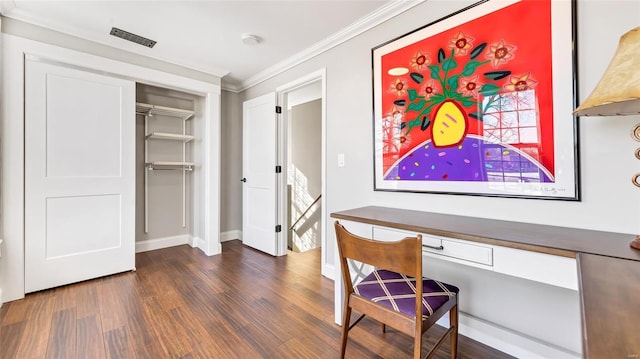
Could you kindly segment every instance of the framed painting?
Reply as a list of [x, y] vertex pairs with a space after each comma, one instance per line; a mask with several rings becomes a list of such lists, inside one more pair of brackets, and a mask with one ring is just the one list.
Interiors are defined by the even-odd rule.
[[372, 49], [374, 116], [374, 190], [381, 190], [571, 200], [579, 200], [577, 122], [572, 112], [576, 105], [574, 36], [575, 28], [575, 1], [525, 0], [489, 0], [480, 2]]

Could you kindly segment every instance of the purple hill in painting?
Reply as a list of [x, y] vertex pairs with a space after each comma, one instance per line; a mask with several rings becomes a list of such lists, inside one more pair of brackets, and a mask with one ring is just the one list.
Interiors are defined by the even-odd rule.
[[473, 136], [467, 136], [461, 145], [447, 148], [435, 148], [429, 140], [417, 147], [394, 165], [390, 169], [385, 176], [386, 180], [415, 181], [471, 181], [494, 182], [526, 182], [531, 183], [554, 182], [553, 178], [539, 163], [515, 148], [502, 144], [487, 142], [482, 138]]

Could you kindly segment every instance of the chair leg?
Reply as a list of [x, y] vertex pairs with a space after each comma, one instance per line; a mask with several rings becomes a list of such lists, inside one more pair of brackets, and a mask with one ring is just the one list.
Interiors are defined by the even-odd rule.
[[385, 333], [386, 331], [386, 325], [385, 323], [381, 323], [382, 325], [382, 332]]
[[[351, 307], [349, 307], [347, 302], [345, 302], [343, 313], [342, 329], [341, 338], [341, 350], [340, 359], [344, 359], [346, 350], [347, 338], [348, 338], [349, 326], [351, 315]], [[347, 300], [349, 299], [344, 299]]]
[[422, 343], [422, 334], [424, 334], [420, 331], [415, 332], [414, 343], [414, 359], [421, 359]]
[[457, 359], [457, 353], [458, 331], [458, 303], [449, 311], [450, 322], [450, 326], [453, 326], [454, 328], [450, 335], [451, 335], [450, 347], [451, 351], [451, 359]]

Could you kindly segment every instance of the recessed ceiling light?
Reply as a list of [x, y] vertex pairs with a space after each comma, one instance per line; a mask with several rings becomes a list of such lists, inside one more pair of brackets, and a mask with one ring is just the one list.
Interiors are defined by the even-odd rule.
[[241, 39], [244, 44], [250, 46], [257, 45], [261, 40], [258, 36], [250, 34], [246, 34], [246, 33], [241, 35]]

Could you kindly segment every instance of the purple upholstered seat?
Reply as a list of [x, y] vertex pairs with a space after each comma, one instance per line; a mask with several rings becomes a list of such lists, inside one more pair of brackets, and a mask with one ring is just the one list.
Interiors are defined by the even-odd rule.
[[[405, 275], [385, 270], [375, 270], [354, 287], [354, 292], [358, 295], [372, 300], [391, 309], [408, 315], [414, 318], [415, 314], [415, 278], [409, 277]], [[459, 290], [457, 287], [431, 279], [423, 279], [423, 294], [422, 309], [423, 319], [427, 319], [436, 310], [441, 306], [448, 301], [450, 297], [458, 294]]]

